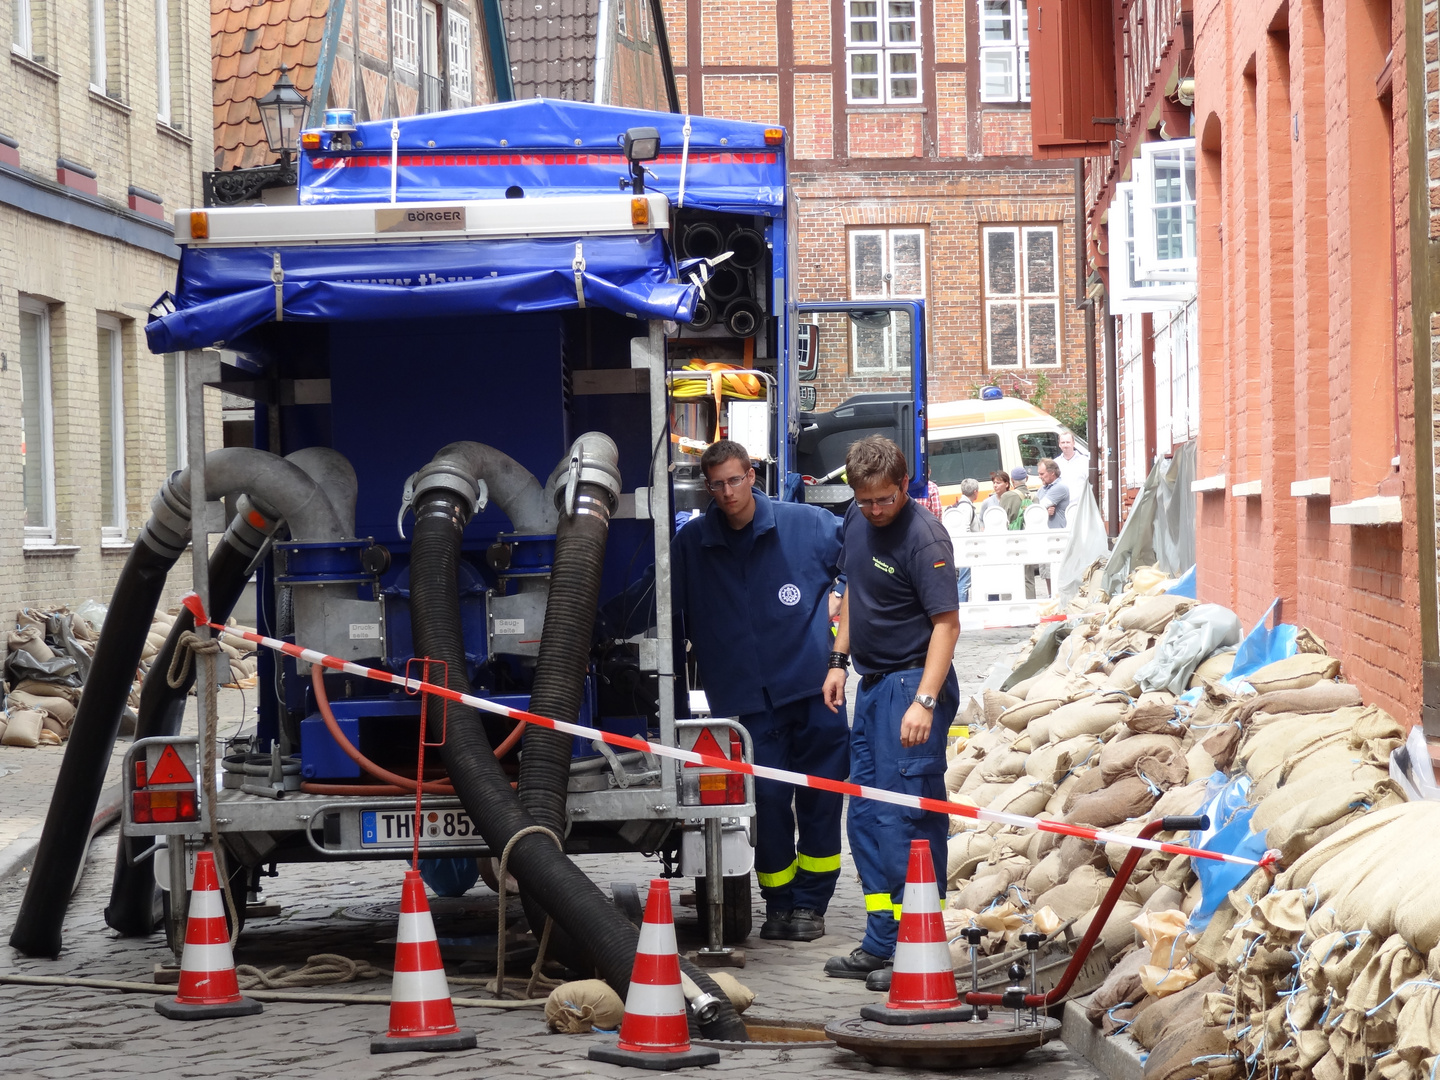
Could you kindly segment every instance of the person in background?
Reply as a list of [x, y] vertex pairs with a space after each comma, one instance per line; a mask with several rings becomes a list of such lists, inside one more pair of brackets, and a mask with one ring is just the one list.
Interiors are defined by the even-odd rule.
[[[675, 594], [713, 717], [737, 716], [753, 739], [755, 763], [843, 781], [849, 773], [849, 735], [843, 700], [838, 711], [821, 697], [832, 643], [829, 608], [838, 576], [841, 521], [824, 508], [770, 499], [753, 487], [756, 476], [747, 450], [737, 442], [722, 440], [707, 447], [699, 463], [713, 502], [704, 515], [684, 525], [673, 542]], [[824, 916], [840, 873], [842, 795], [757, 778], [755, 867], [767, 914], [760, 937], [808, 942], [825, 934]]]
[[[874, 434], [855, 442], [847, 452], [847, 473], [856, 499], [845, 515], [839, 569], [848, 577], [839, 627], [824, 684], [824, 703], [837, 711], [845, 705], [845, 684], [851, 649], [860, 679], [850, 743], [851, 781], [905, 794], [944, 800], [945, 743], [960, 701], [952, 660], [960, 631], [951, 538], [940, 522], [906, 497], [908, 467], [902, 450], [891, 440]], [[923, 839], [929, 846], [938, 883], [946, 880], [948, 819], [943, 813], [921, 812], [870, 799], [850, 799], [847, 825], [851, 852], [865, 892], [866, 932], [859, 948], [827, 960], [824, 973], [836, 978], [863, 979], [889, 965], [894, 953], [911, 839]]]
[[[971, 569], [969, 565], [959, 565], [957, 575], [957, 581], [959, 602], [965, 604], [968, 600], [971, 583]], [[961, 494], [960, 501], [974, 504], [979, 488], [979, 482], [972, 478], [964, 478], [960, 484]], [[983, 509], [977, 507], [971, 525], [971, 531], [979, 531], [979, 516]]]
[[1058, 439], [1060, 454], [1056, 461], [1061, 476], [1070, 492], [1072, 501], [1079, 499], [1088, 486], [1089, 456], [1077, 450], [1074, 435], [1067, 430], [1061, 432]]
[[927, 481], [927, 490], [924, 504], [938, 519], [943, 511], [940, 489], [936, 482], [932, 480]]
[[1015, 521], [1022, 511], [1025, 500], [1020, 494], [1011, 490], [1011, 476], [1003, 471], [994, 471], [990, 477], [993, 487], [993, 494], [980, 504], [979, 513], [981, 518], [991, 507], [998, 507], [1007, 514], [1007, 527]]
[[1063, 482], [1059, 466], [1054, 459], [1045, 458], [1038, 462], [1039, 475], [1043, 485], [1035, 500], [1037, 504], [1046, 508], [1049, 519], [1049, 529], [1064, 529], [1067, 523], [1067, 513], [1071, 498], [1070, 488]]

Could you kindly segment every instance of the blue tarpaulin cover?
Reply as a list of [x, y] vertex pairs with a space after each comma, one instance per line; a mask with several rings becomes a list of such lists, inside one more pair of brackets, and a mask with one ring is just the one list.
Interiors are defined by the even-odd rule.
[[[540, 98], [463, 110], [362, 123], [353, 134], [354, 148], [346, 152], [331, 150], [331, 136], [322, 134], [322, 150], [302, 153], [298, 162], [301, 204], [388, 201], [390, 197], [392, 130], [398, 130], [396, 199], [402, 201], [504, 198], [517, 187], [526, 198], [622, 191], [618, 181], [631, 175], [618, 139], [630, 127], [654, 127], [662, 137], [660, 158], [647, 163], [646, 190], [666, 194], [673, 205], [691, 209], [780, 217], [784, 215], [786, 176], [784, 146], [766, 143], [766, 125]], [[684, 169], [683, 204], [681, 197], [682, 164]], [[684, 127], [689, 124], [688, 150]]]
[[[148, 345], [155, 354], [236, 342], [246, 333], [275, 318], [274, 256], [280, 254], [284, 319], [296, 321], [353, 321], [546, 311], [578, 307], [574, 263], [577, 239], [535, 239], [229, 248], [190, 247], [183, 250], [174, 299], [176, 310], [147, 324]], [[661, 235], [599, 236], [581, 238], [585, 269], [582, 275], [585, 303], [639, 318], [692, 321], [697, 294], [696, 286], [671, 283], [677, 271]]]

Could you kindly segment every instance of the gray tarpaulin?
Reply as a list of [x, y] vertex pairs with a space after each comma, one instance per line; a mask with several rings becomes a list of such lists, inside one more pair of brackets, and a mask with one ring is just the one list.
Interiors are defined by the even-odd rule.
[[1063, 612], [1079, 593], [1092, 566], [1109, 553], [1109, 543], [1103, 518], [1089, 486], [1081, 487], [1079, 496], [1072, 499], [1068, 512], [1068, 524], [1073, 532], [1061, 561], [1056, 584], [1057, 610]]
[[1203, 604], [1172, 620], [1156, 647], [1154, 657], [1136, 672], [1135, 678], [1142, 692], [1166, 689], [1177, 695], [1185, 693], [1196, 667], [1218, 649], [1237, 644], [1243, 633], [1238, 617], [1229, 609], [1217, 604]]
[[1168, 574], [1179, 576], [1195, 564], [1195, 498], [1190, 488], [1196, 474], [1197, 444], [1192, 440], [1180, 446], [1171, 458], [1159, 460], [1152, 469], [1127, 519], [1104, 570], [1102, 589], [1113, 596], [1119, 592], [1132, 571], [1140, 566], [1157, 565]]

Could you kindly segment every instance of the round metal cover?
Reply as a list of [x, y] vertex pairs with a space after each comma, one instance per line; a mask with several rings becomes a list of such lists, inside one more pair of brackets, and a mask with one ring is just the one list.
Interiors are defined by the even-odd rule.
[[1039, 1025], [1029, 1024], [1029, 1013], [1023, 1013], [1021, 1030], [1015, 1030], [1013, 1011], [996, 1009], [988, 1020], [913, 1026], [885, 1025], [858, 1017], [834, 1022], [826, 1026], [825, 1033], [840, 1047], [856, 1053], [872, 1065], [941, 1070], [977, 1068], [1012, 1064], [1059, 1033], [1060, 1022], [1041, 1014]]

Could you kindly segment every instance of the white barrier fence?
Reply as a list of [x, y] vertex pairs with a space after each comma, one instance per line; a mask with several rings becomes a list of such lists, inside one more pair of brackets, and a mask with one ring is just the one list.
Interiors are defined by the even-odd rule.
[[[1072, 534], [1071, 529], [1051, 529], [1044, 509], [1035, 505], [1026, 509], [1024, 530], [1008, 530], [1004, 510], [991, 507], [982, 523], [974, 523], [974, 504], [960, 504], [947, 508], [941, 518], [953, 542], [956, 566], [970, 569], [969, 600], [958, 607], [962, 631], [989, 628], [1034, 625], [1039, 621], [1039, 608], [1048, 598], [1026, 597], [1027, 576], [1040, 575], [1054, 586]], [[970, 531], [972, 524], [984, 531]]]

